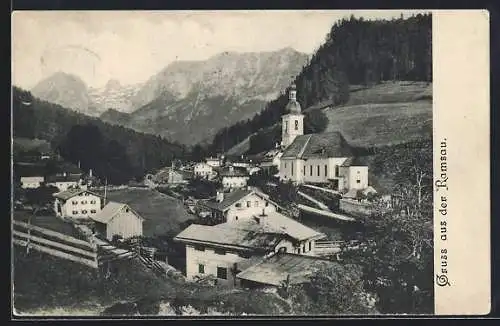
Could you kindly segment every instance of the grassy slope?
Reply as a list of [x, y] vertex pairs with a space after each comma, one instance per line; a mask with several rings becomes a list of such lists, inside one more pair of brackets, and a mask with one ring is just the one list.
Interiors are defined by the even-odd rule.
[[32, 139], [19, 137], [15, 137], [14, 139], [13, 137], [13, 149], [21, 151], [26, 151], [37, 150], [41, 152], [48, 152], [51, 150], [51, 146], [49, 142], [45, 140], [39, 139]]
[[193, 218], [186, 211], [181, 202], [160, 192], [148, 189], [144, 189], [128, 188], [130, 189], [113, 190], [107, 192], [107, 199], [113, 201], [127, 203], [141, 215], [146, 219], [143, 226], [144, 235], [148, 236], [159, 235], [164, 235], [167, 233], [175, 233], [180, 232], [179, 224]]
[[326, 131], [334, 131], [339, 130], [353, 145], [365, 147], [388, 145], [422, 139], [430, 139], [432, 135], [432, 85], [424, 82], [386, 82], [370, 88], [356, 90], [351, 93], [349, 102], [340, 107], [326, 108], [324, 111], [330, 121]]

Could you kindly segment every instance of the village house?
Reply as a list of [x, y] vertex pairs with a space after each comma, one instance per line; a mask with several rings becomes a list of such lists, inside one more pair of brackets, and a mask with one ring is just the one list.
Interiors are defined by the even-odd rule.
[[198, 162], [200, 163], [195, 164], [193, 170], [194, 176], [197, 177], [208, 179], [213, 179], [216, 175], [216, 173], [213, 166], [208, 164], [209, 163], [202, 162]]
[[316, 240], [324, 238], [325, 235], [277, 212], [271, 212], [265, 215], [254, 215], [253, 217], [212, 226], [192, 224], [173, 239], [186, 245], [186, 277], [192, 280], [195, 276], [214, 275], [222, 284], [237, 285], [236, 275], [261, 260], [265, 256], [277, 251], [294, 253], [313, 256]]
[[201, 202], [200, 205], [208, 210], [213, 220], [220, 223], [231, 222], [250, 218], [255, 215], [263, 213], [266, 214], [280, 210], [280, 206], [269, 199], [269, 196], [254, 189], [239, 189], [232, 192], [226, 193], [218, 191], [215, 200], [211, 200], [206, 202]]
[[281, 252], [278, 252], [263, 258], [257, 263], [244, 270], [236, 275], [237, 279], [240, 280], [240, 285], [245, 288], [268, 287], [280, 287], [285, 281], [290, 285], [296, 285], [309, 282], [308, 278], [323, 266], [339, 266], [338, 262], [333, 261], [326, 259], [312, 256]]
[[223, 165], [224, 156], [219, 156], [217, 157], [209, 157], [205, 159], [205, 163], [212, 167], [219, 167]]
[[44, 176], [23, 176], [20, 178], [21, 186], [24, 189], [33, 189], [38, 188], [43, 184], [45, 179]]
[[55, 197], [54, 208], [56, 216], [75, 219], [89, 218], [94, 216], [101, 211], [103, 201], [101, 196], [84, 188], [67, 188], [69, 189], [53, 194], [53, 197]]
[[221, 182], [224, 189], [229, 190], [245, 188], [247, 184], [249, 178], [249, 174], [247, 170], [240, 168], [236, 168], [231, 165], [230, 166], [222, 168], [219, 173], [219, 178]]
[[58, 175], [48, 176], [46, 182], [47, 185], [50, 185], [56, 187], [61, 191], [64, 191], [70, 188], [74, 188], [80, 185], [81, 181], [81, 174], [72, 174], [62, 173], [62, 175]]
[[263, 158], [260, 162], [260, 166], [262, 170], [269, 174], [270, 173], [275, 169], [279, 172], [280, 163], [280, 159], [283, 153], [281, 150], [277, 149], [273, 149], [265, 154]]
[[126, 204], [111, 201], [104, 206], [102, 210], [93, 216], [91, 216], [91, 220], [95, 222], [95, 230], [97, 234], [109, 240], [112, 240], [114, 236], [119, 236], [125, 239], [132, 237], [143, 235], [143, 225], [144, 219], [138, 213], [133, 210]]
[[293, 84], [290, 90], [289, 102], [286, 109], [287, 114], [283, 115], [282, 140], [283, 153], [280, 158], [279, 176], [281, 181], [291, 181], [297, 184], [305, 183], [318, 184], [330, 184], [333, 189], [340, 191], [355, 189], [363, 189], [368, 187], [368, 167], [354, 163], [354, 154], [352, 149], [340, 132], [329, 132], [317, 134], [303, 134], [303, 115], [299, 104], [296, 99], [296, 91]]

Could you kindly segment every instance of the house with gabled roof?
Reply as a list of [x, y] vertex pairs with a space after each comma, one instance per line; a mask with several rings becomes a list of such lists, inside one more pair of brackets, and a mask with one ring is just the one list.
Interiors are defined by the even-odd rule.
[[97, 234], [109, 240], [112, 240], [114, 236], [119, 236], [125, 239], [132, 237], [143, 235], [143, 226], [144, 218], [142, 217], [128, 205], [124, 203], [120, 203], [111, 201], [107, 203], [99, 213], [91, 217], [91, 220], [95, 222], [95, 229]]
[[237, 189], [231, 192], [218, 191], [215, 198], [204, 202], [200, 202], [200, 206], [209, 212], [212, 220], [220, 223], [237, 221], [250, 218], [255, 215], [264, 213], [265, 214], [281, 210], [280, 206], [269, 198], [269, 196], [254, 188], [247, 188], [245, 189]]
[[240, 189], [246, 187], [249, 178], [249, 174], [246, 168], [236, 167], [230, 164], [229, 166], [218, 169], [218, 177], [224, 189], [227, 190]]
[[69, 188], [66, 190], [53, 194], [54, 199], [55, 197], [54, 208], [57, 216], [62, 217], [75, 219], [79, 219], [83, 218], [87, 219], [94, 216], [101, 211], [103, 203], [103, 198], [99, 195], [84, 188]]
[[306, 255], [314, 255], [315, 240], [324, 239], [325, 235], [277, 212], [272, 212], [264, 215], [259, 214], [246, 219], [209, 226], [193, 224], [178, 234], [173, 240], [186, 244], [186, 276], [191, 279], [198, 275], [215, 275], [220, 282], [227, 284], [236, 284], [236, 274], [246, 269], [266, 256], [275, 252], [289, 252]]

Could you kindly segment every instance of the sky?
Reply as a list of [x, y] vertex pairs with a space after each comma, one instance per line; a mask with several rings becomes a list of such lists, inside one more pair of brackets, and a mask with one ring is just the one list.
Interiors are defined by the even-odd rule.
[[352, 14], [365, 19], [388, 19], [402, 15], [406, 17], [419, 12], [415, 11], [374, 10], [366, 11], [324, 10], [312, 11], [254, 11], [60, 11], [17, 11], [12, 14], [12, 80], [14, 85], [29, 89], [41, 80], [58, 71], [79, 75], [89, 87], [103, 87], [109, 79], [115, 79], [124, 84], [142, 83], [175, 60], [205, 60], [214, 55], [226, 51], [246, 52], [275, 51], [289, 46], [301, 52], [312, 54], [323, 42], [332, 25], [337, 21]]

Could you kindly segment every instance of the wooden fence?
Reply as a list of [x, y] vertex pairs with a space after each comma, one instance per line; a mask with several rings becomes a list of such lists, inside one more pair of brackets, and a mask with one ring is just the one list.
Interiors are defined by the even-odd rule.
[[57, 232], [18, 221], [13, 221], [14, 228], [13, 233], [13, 243], [20, 246], [28, 248], [27, 250], [32, 249], [49, 254], [53, 256], [69, 260], [83, 264], [93, 268], [98, 268], [98, 262], [97, 245]]

